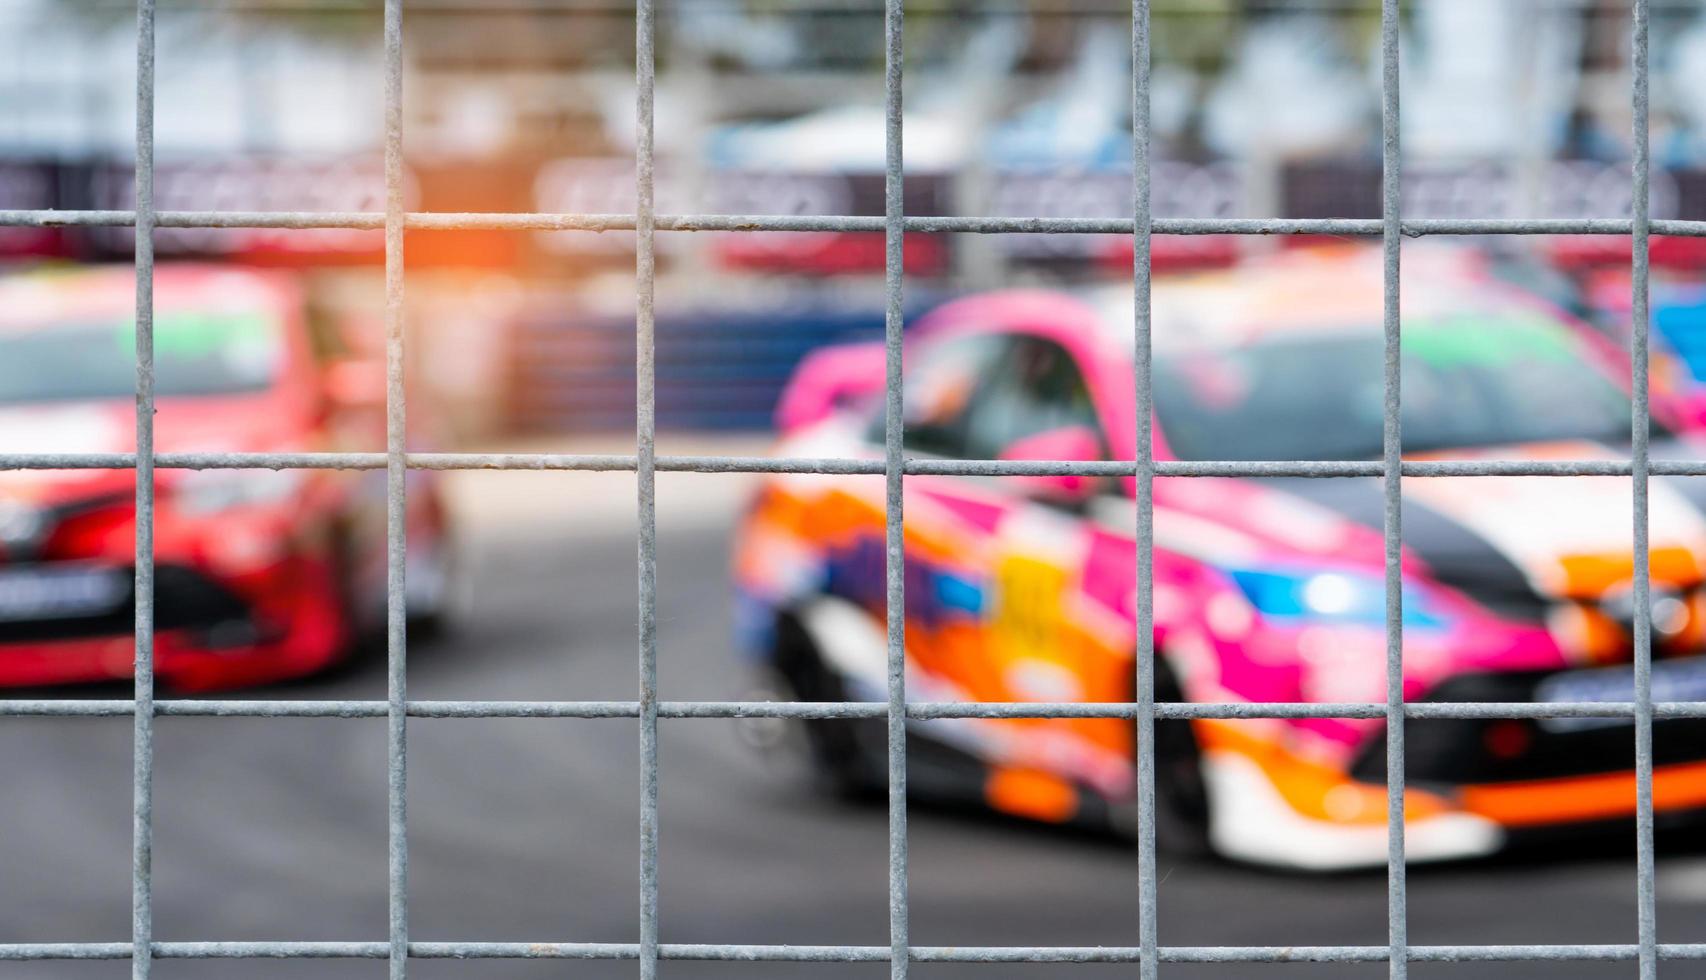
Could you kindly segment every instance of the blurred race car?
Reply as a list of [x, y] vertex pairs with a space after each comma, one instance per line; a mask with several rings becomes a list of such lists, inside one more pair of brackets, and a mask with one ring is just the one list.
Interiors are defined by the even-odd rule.
[[[1128, 701], [1134, 694], [1135, 483], [1074, 477], [913, 477], [904, 482], [906, 693], [914, 701]], [[1154, 482], [1156, 697], [1199, 702], [1384, 702], [1383, 492], [1377, 479], [1163, 478]], [[1631, 699], [1631, 490], [1627, 478], [1481, 477], [1404, 479], [1403, 562], [1404, 694], [1416, 701], [1591, 701]], [[1229, 270], [1154, 283], [1155, 456], [1173, 460], [1371, 460], [1382, 453], [1382, 347], [1379, 251], [1344, 248], [1282, 254]], [[1629, 363], [1604, 337], [1448, 250], [1406, 246], [1403, 292], [1403, 434], [1409, 459], [1627, 459]], [[1134, 459], [1133, 319], [1130, 289], [1119, 294], [993, 293], [950, 302], [907, 329], [904, 444], [908, 457], [1043, 460]], [[1210, 849], [1239, 860], [1317, 870], [1386, 861], [1385, 732], [1382, 719], [1165, 720], [1157, 725], [1158, 832], [1165, 847]], [[735, 543], [739, 630], [774, 695], [805, 700], [885, 699], [883, 483], [882, 477], [784, 474], [765, 479]], [[1627, 720], [1413, 720], [1407, 724], [1407, 855], [1414, 861], [1486, 855], [1515, 837], [1630, 818], [1635, 807], [1632, 730]], [[912, 722], [908, 776], [916, 791], [974, 795], [999, 810], [1048, 821], [1135, 822], [1134, 726], [1114, 719], [951, 720]], [[1706, 487], [1701, 479], [1653, 479], [1650, 500], [1655, 698], [1706, 698]], [[828, 350], [802, 366], [781, 406], [784, 456], [881, 458], [882, 416], [867, 397], [882, 386], [881, 349]], [[1706, 807], [1706, 724], [1669, 718], [1655, 723], [1655, 799], [1660, 821]], [[817, 769], [846, 791], [883, 786], [884, 730], [880, 720], [805, 722]], [[1683, 453], [1679, 419], [1699, 417], [1655, 401], [1653, 455]]]
[[[1652, 239], [1649, 257], [1649, 307], [1655, 384], [1678, 377], [1696, 381], [1706, 380], [1706, 278], [1706, 243], [1690, 238], [1658, 235]], [[1570, 291], [1565, 301], [1578, 310], [1581, 317], [1615, 338], [1626, 341], [1631, 332], [1632, 308], [1631, 244], [1627, 238], [1611, 236], [1557, 236], [1543, 242], [1542, 252], [1562, 290]], [[1606, 242], [1588, 240], [1595, 237], [1610, 237]]]
[[[384, 472], [163, 468], [156, 471], [155, 564], [155, 666], [161, 681], [184, 691], [248, 684], [311, 673], [349, 653], [357, 636], [384, 620]], [[315, 331], [302, 289], [289, 275], [211, 266], [161, 266], [155, 273], [156, 452], [289, 452], [384, 448], [383, 367], [357, 359], [331, 359], [336, 330]], [[0, 685], [39, 685], [127, 677], [133, 672], [134, 470], [0, 470]], [[0, 453], [132, 452], [135, 446], [134, 272], [127, 267], [20, 273], [0, 277]], [[411, 471], [409, 490], [409, 614], [429, 624], [446, 611], [453, 567], [443, 508], [432, 479]]]

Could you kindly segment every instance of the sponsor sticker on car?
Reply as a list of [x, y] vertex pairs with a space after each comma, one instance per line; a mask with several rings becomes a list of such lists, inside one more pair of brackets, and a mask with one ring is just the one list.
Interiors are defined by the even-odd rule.
[[119, 569], [102, 566], [78, 565], [27, 565], [14, 568], [0, 568], [0, 622], [28, 622], [101, 614], [117, 608], [128, 594], [129, 580]]

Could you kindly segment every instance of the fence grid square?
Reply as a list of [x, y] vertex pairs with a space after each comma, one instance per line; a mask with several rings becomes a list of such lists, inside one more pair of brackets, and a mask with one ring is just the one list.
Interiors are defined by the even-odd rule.
[[[1400, 213], [1399, 0], [1381, 0], [1382, 215], [1377, 219], [1154, 219], [1150, 209], [1149, 0], [1133, 0], [1131, 21], [1133, 156], [1131, 219], [908, 217], [903, 210], [902, 80], [904, 0], [884, 0], [885, 212], [881, 217], [665, 215], [654, 213], [655, 0], [636, 0], [637, 207], [633, 214], [406, 212], [402, 152], [402, 0], [383, 0], [385, 212], [161, 212], [154, 209], [155, 0], [137, 0], [134, 211], [0, 211], [0, 227], [133, 226], [136, 270], [136, 453], [6, 453], [0, 469], [129, 468], [136, 473], [135, 680], [131, 699], [0, 699], [0, 716], [133, 717], [133, 922], [130, 942], [0, 943], [0, 960], [131, 959], [133, 977], [146, 979], [156, 958], [384, 958], [400, 980], [410, 958], [635, 959], [644, 980], [655, 978], [659, 960], [889, 962], [892, 977], [904, 978], [911, 962], [1136, 963], [1144, 980], [1153, 980], [1161, 963], [1294, 962], [1387, 962], [1391, 978], [1405, 978], [1410, 961], [1635, 961], [1642, 980], [1654, 980], [1659, 959], [1706, 960], [1706, 944], [1658, 944], [1655, 925], [1652, 726], [1655, 718], [1706, 717], [1706, 702], [1655, 702], [1652, 696], [1647, 509], [1651, 475], [1706, 475], [1706, 460], [1657, 461], [1649, 458], [1649, 235], [1706, 236], [1706, 221], [1652, 220], [1649, 207], [1648, 0], [1631, 0], [1632, 212], [1631, 218], [1404, 220]], [[385, 469], [387, 492], [387, 698], [379, 700], [154, 699], [154, 472], [158, 468]], [[637, 698], [632, 701], [411, 701], [406, 692], [404, 477], [410, 469], [635, 471], [639, 520]], [[1137, 485], [1138, 635], [1136, 695], [1132, 703], [954, 703], [908, 701], [904, 684], [902, 487], [912, 474], [1133, 476]], [[1135, 460], [1089, 462], [908, 459], [901, 444], [902, 248], [904, 233], [1113, 233], [1133, 236], [1138, 446]], [[1158, 719], [1384, 717], [1387, 726], [1388, 944], [1357, 946], [1161, 946], [1157, 932], [1153, 723]], [[1137, 726], [1140, 904], [1136, 947], [942, 947], [911, 944], [907, 900], [906, 722], [910, 719], [1121, 717]], [[1384, 260], [1384, 446], [1379, 462], [1157, 462], [1151, 445], [1150, 242], [1153, 234], [1380, 236]], [[153, 732], [158, 716], [387, 718], [388, 931], [384, 942], [159, 942], [152, 929]], [[880, 702], [661, 701], [657, 695], [655, 473], [694, 472], [883, 474], [886, 490], [887, 701]], [[1402, 683], [1400, 524], [1404, 476], [1629, 476], [1633, 499], [1634, 699], [1626, 702], [1504, 703], [1404, 702]], [[1408, 461], [1401, 459], [1399, 273], [1402, 240], [1425, 235], [1528, 235], [1565, 233], [1632, 237], [1632, 457], [1630, 461]], [[672, 944], [659, 941], [657, 726], [660, 718], [886, 718], [888, 742], [890, 936], [887, 946]], [[1155, 701], [1153, 625], [1153, 482], [1156, 477], [1379, 477], [1384, 485], [1386, 696], [1384, 703], [1180, 703]], [[1404, 838], [1404, 726], [1412, 718], [1543, 718], [1630, 717], [1635, 734], [1637, 931], [1634, 944], [1412, 945], [1408, 942]], [[385, 234], [386, 449], [384, 453], [154, 453], [152, 293], [156, 228], [381, 228]], [[408, 718], [637, 718], [641, 745], [639, 939], [638, 943], [420, 941], [409, 938], [407, 914], [406, 737]], [[655, 444], [655, 234], [660, 231], [881, 231], [885, 237], [885, 438], [883, 460], [657, 455]], [[403, 235], [409, 229], [636, 231], [636, 433], [634, 454], [407, 453], [404, 442]]]

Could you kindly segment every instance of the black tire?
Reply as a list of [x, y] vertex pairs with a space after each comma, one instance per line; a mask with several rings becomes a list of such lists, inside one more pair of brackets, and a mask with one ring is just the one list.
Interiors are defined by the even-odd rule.
[[[1202, 769], [1200, 748], [1195, 736], [1192, 721], [1185, 719], [1160, 719], [1155, 722], [1155, 832], [1158, 849], [1180, 857], [1206, 856], [1212, 852], [1209, 837], [1210, 804]], [[1174, 672], [1158, 652], [1156, 659], [1155, 698], [1157, 702], [1183, 700], [1183, 692]]]
[[[886, 729], [882, 719], [822, 719], [801, 722], [815, 766], [815, 775], [833, 795], [849, 800], [868, 801], [886, 794]], [[849, 700], [840, 678], [826, 666], [809, 633], [794, 616], [784, 615], [778, 619], [775, 645], [775, 666], [782, 680], [800, 701], [833, 702]]]
[[[1200, 750], [1190, 720], [1171, 719], [1156, 721], [1156, 836], [1158, 848], [1181, 858], [1212, 854], [1208, 836], [1209, 803], [1201, 766]], [[845, 799], [867, 802], [886, 794], [886, 729], [882, 719], [827, 719], [802, 722], [817, 775], [829, 791]], [[775, 665], [779, 676], [799, 701], [833, 702], [849, 700], [840, 678], [826, 666], [809, 633], [795, 617], [779, 617], [775, 643]], [[1169, 664], [1157, 656], [1155, 695], [1157, 701], [1182, 701], [1183, 692]]]

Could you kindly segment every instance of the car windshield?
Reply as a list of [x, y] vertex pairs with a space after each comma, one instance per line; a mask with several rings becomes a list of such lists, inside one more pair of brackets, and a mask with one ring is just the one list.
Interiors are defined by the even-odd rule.
[[[104, 321], [74, 321], [0, 331], [0, 403], [22, 403], [126, 397], [134, 393], [136, 380], [134, 319]], [[259, 312], [160, 312], [154, 321], [155, 390], [161, 397], [222, 395], [264, 390], [277, 378], [283, 355], [280, 333], [274, 318]]]
[[[1159, 354], [1154, 363], [1154, 396], [1158, 420], [1173, 453], [1183, 460], [1352, 460], [1376, 458], [1382, 453], [1383, 337], [1376, 329], [1259, 340], [1248, 345]], [[1402, 325], [1402, 449], [1415, 452], [1574, 439], [1627, 443], [1630, 435], [1630, 399], [1587, 360], [1568, 328], [1533, 312], [1449, 317]]]

